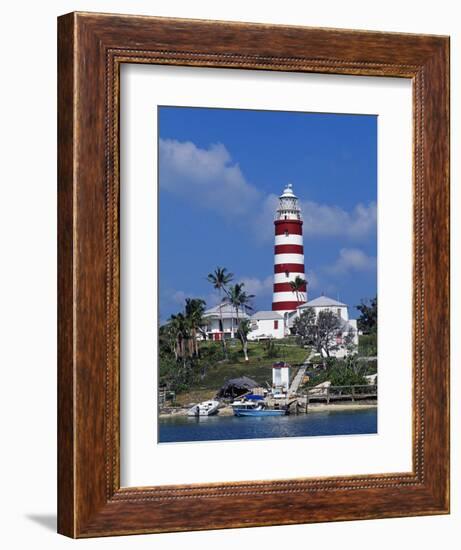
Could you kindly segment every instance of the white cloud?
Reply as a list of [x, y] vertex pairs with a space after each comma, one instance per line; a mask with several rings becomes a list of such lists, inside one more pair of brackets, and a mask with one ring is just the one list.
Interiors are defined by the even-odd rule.
[[273, 223], [275, 211], [278, 205], [278, 197], [274, 194], [269, 194], [263, 199], [255, 210], [251, 220], [251, 228], [252, 234], [256, 241], [263, 243], [268, 242], [274, 239], [274, 230]]
[[252, 294], [256, 296], [256, 298], [270, 294], [272, 294], [273, 288], [273, 277], [272, 275], [262, 279], [254, 277], [242, 277], [239, 281], [244, 283], [244, 289], [248, 294]]
[[[233, 161], [230, 153], [223, 144], [212, 144], [205, 150], [190, 142], [182, 142], [170, 139], [160, 139], [159, 145], [160, 159], [160, 184], [163, 189], [194, 203], [218, 213], [227, 219], [232, 219], [249, 226], [252, 236], [261, 242], [269, 242], [273, 237], [273, 220], [279, 197], [274, 194], [264, 195], [253, 185], [247, 181], [238, 164]], [[309, 237], [340, 237], [352, 240], [360, 240], [372, 234], [376, 228], [377, 212], [376, 203], [357, 204], [350, 212], [336, 205], [322, 204], [312, 201], [306, 200], [301, 202], [304, 224], [304, 236]], [[281, 189], [285, 182], [280, 182]]]
[[374, 231], [376, 227], [377, 213], [376, 203], [372, 202], [366, 205], [360, 203], [355, 206], [353, 210], [349, 212], [337, 206], [324, 205], [311, 201], [303, 201], [301, 204], [304, 222], [303, 227], [305, 236], [344, 236], [350, 239], [361, 239], [367, 236]]
[[319, 280], [317, 274], [312, 270], [307, 270], [306, 277], [308, 285], [308, 291], [315, 290], [319, 288]]
[[242, 173], [238, 164], [232, 162], [231, 155], [223, 144], [211, 144], [208, 149], [201, 149], [191, 142], [181, 142], [169, 139], [160, 139], [159, 145], [160, 171], [160, 186], [175, 194], [228, 217], [246, 215], [261, 199], [261, 194], [255, 187], [248, 183]]
[[355, 248], [341, 248], [338, 259], [331, 265], [325, 268], [326, 272], [332, 275], [338, 275], [345, 274], [349, 272], [356, 272], [371, 271], [376, 269], [376, 258], [369, 256], [359, 249]]
[[187, 295], [184, 291], [180, 290], [178, 290], [173, 293], [171, 297], [172, 302], [179, 305], [183, 306], [185, 301], [188, 296]]
[[163, 323], [173, 314], [184, 311], [186, 299], [189, 298], [200, 298], [206, 301], [206, 309], [210, 308], [220, 303], [220, 299], [218, 293], [214, 291], [211, 291], [206, 294], [198, 292], [189, 292], [181, 290], [163, 289], [159, 296], [160, 306], [160, 322]]
[[[367, 205], [360, 203], [356, 205], [352, 211], [348, 211], [338, 206], [323, 204], [307, 200], [300, 203], [303, 219], [303, 232], [305, 237], [310, 238], [339, 237], [354, 241], [365, 239], [376, 230], [377, 212], [376, 203], [371, 202]], [[273, 238], [273, 228], [272, 223], [275, 211], [278, 205], [278, 197], [274, 194], [269, 194], [263, 201], [259, 209], [259, 214], [254, 220], [254, 230], [259, 241], [267, 241]]]

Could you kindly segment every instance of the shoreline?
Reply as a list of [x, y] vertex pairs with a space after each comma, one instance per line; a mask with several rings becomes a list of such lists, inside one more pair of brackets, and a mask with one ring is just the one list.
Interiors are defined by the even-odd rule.
[[[377, 400], [376, 402], [366, 401], [368, 402], [340, 402], [327, 404], [325, 403], [313, 403], [309, 404], [307, 413], [305, 413], [304, 407], [299, 409], [297, 414], [293, 411], [289, 416], [297, 416], [306, 414], [310, 414], [318, 412], [326, 412], [351, 410], [361, 410], [377, 408], [378, 406]], [[177, 417], [186, 417], [190, 407], [183, 407], [173, 408], [173, 407], [169, 410], [164, 410], [159, 412], [158, 419]], [[232, 407], [228, 406], [224, 406], [218, 410], [218, 414], [216, 416], [224, 417], [233, 415]]]
[[335, 403], [325, 404], [321, 403], [309, 404], [308, 409], [308, 414], [312, 412], [317, 412], [337, 410], [357, 410], [373, 408], [378, 408], [378, 402], [372, 403], [373, 402], [359, 403], [343, 403]]

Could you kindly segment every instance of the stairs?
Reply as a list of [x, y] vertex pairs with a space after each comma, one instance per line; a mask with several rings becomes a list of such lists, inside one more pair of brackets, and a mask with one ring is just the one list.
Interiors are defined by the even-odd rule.
[[298, 371], [292, 381], [289, 390], [289, 394], [293, 395], [294, 393], [295, 395], [302, 381], [307, 368], [307, 364], [303, 364], [298, 370]]
[[305, 374], [307, 367], [310, 361], [314, 354], [315, 353], [311, 352], [304, 362], [302, 366], [298, 370], [298, 371], [293, 379], [291, 384], [289, 390], [288, 394], [291, 395], [296, 394]]

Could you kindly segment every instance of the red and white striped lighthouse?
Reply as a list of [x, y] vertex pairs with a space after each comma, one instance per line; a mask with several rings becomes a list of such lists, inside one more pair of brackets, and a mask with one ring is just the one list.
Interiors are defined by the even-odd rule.
[[307, 302], [307, 281], [298, 290], [294, 291], [291, 284], [298, 277], [306, 281], [304, 262], [303, 237], [302, 228], [303, 223], [297, 197], [293, 192], [292, 185], [288, 183], [279, 199], [279, 205], [276, 212], [275, 219], [274, 277], [272, 310], [284, 315], [295, 310], [301, 304]]

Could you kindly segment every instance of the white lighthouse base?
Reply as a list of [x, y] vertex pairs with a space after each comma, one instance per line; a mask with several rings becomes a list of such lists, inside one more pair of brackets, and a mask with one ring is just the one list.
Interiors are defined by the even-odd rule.
[[289, 325], [292, 325], [288, 321], [293, 318], [297, 314], [297, 310], [277, 310], [277, 312], [283, 319], [284, 332], [284, 336], [288, 336], [290, 334]]

